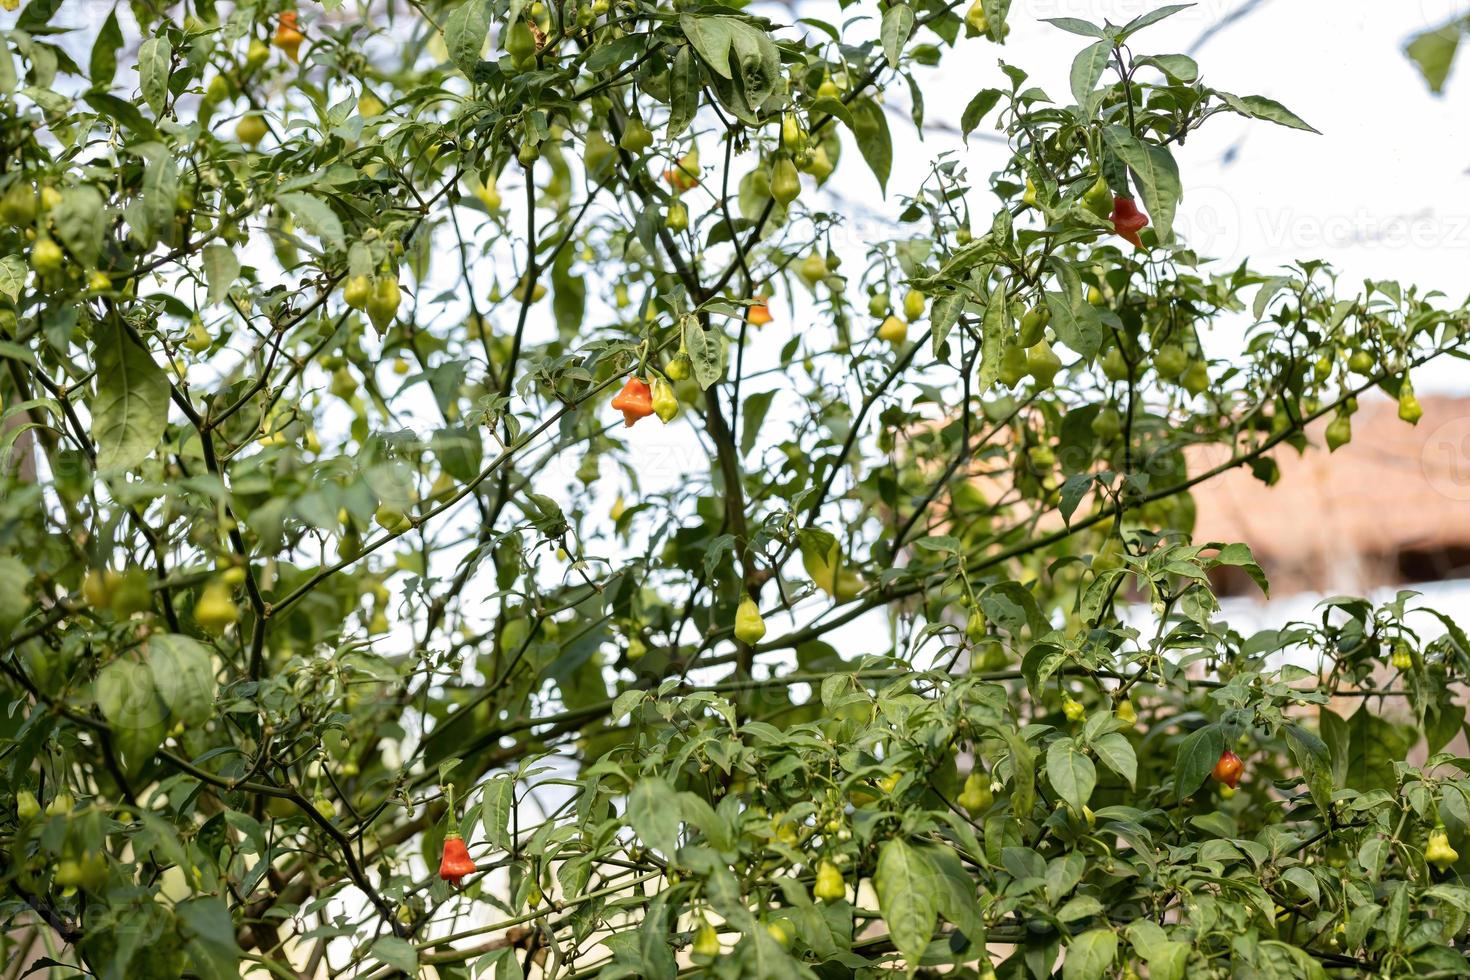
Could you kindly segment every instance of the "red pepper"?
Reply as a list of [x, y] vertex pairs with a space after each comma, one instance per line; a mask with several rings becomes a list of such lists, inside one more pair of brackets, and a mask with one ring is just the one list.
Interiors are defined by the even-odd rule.
[[458, 887], [463, 877], [476, 872], [477, 866], [468, 853], [466, 844], [458, 832], [452, 832], [444, 839], [443, 852], [439, 873], [440, 878]]
[[1213, 770], [1213, 776], [1216, 780], [1232, 789], [1237, 787], [1243, 773], [1244, 765], [1242, 761], [1233, 751], [1226, 749], [1221, 754]]
[[637, 421], [654, 413], [651, 389], [646, 382], [635, 377], [630, 377], [621, 391], [612, 400], [611, 405], [614, 409], [622, 412], [625, 419], [625, 425], [631, 427]]
[[1150, 223], [1147, 215], [1140, 211], [1133, 199], [1115, 195], [1111, 219], [1116, 233], [1137, 248], [1143, 247], [1138, 233]]

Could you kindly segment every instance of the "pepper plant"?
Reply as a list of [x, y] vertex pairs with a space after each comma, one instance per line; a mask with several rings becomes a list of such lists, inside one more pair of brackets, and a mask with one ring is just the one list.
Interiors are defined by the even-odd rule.
[[[1272, 484], [1278, 458], [1320, 438], [1346, 445], [1359, 398], [1395, 398], [1406, 426], [1419, 420], [1412, 373], [1433, 358], [1466, 355], [1467, 309], [1399, 282], [1344, 283], [1310, 256], [1288, 269], [1220, 268], [1173, 227], [1186, 184], [1175, 151], [1206, 124], [1310, 126], [1274, 100], [1214, 90], [1194, 59], [1150, 46], [1150, 26], [1182, 9], [1164, 5], [1122, 26], [1056, 18], [1051, 52], [1071, 66], [1067, 91], [1044, 91], [1002, 49], [1014, 16], [1005, 0], [841, 3], [839, 21], [695, 0], [461, 0], [405, 5], [121, 4], [74, 31], [59, 0], [32, 0], [0, 28], [0, 381], [4, 491], [0, 498], [0, 911], [6, 976], [838, 977], [882, 974], [1088, 978], [1463, 976], [1470, 890], [1459, 881], [1470, 815], [1462, 699], [1470, 646], [1460, 626], [1413, 600], [1330, 599], [1307, 621], [1247, 634], [1224, 618], [1214, 589], [1224, 574], [1269, 585], [1245, 544], [1194, 539], [1191, 488], [1239, 466]], [[930, 155], [924, 86], [954, 58], [979, 68], [959, 124], [1009, 148], [993, 170], [978, 145]], [[1243, 332], [1241, 349], [1211, 358], [1201, 340], [1215, 323]], [[877, 216], [855, 242], [853, 187]]]

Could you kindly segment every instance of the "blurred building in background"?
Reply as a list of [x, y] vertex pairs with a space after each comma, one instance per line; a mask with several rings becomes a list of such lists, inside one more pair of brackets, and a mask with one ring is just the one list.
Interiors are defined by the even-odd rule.
[[[1214, 584], [1232, 609], [1250, 613], [1262, 628], [1312, 616], [1312, 607], [1323, 597], [1350, 593], [1382, 600], [1405, 588], [1425, 593], [1424, 602], [1458, 618], [1470, 611], [1470, 398], [1421, 397], [1424, 415], [1416, 427], [1398, 420], [1395, 402], [1383, 398], [1365, 399], [1352, 420], [1353, 440], [1330, 455], [1324, 443], [1325, 417], [1309, 428], [1310, 445], [1303, 454], [1284, 444], [1273, 452], [1281, 477], [1273, 487], [1263, 484], [1245, 467], [1236, 468], [1194, 489], [1198, 515], [1194, 541], [1244, 542], [1251, 547], [1271, 583], [1271, 600], [1263, 602], [1259, 591], [1245, 575], [1229, 568]], [[1194, 472], [1215, 462], [1205, 457], [1190, 462]]]

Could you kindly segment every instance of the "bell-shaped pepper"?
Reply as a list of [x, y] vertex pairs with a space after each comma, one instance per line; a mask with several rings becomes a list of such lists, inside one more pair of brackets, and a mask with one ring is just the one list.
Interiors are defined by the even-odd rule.
[[462, 878], [477, 871], [477, 866], [469, 854], [466, 843], [458, 832], [452, 832], [444, 839], [443, 850], [439, 872], [440, 878], [456, 886], [460, 886]]
[[1111, 220], [1116, 233], [1137, 248], [1143, 248], [1139, 235], [1141, 230], [1149, 225], [1149, 218], [1138, 207], [1134, 199], [1115, 195]]
[[630, 377], [621, 391], [612, 400], [611, 404], [614, 409], [623, 412], [626, 426], [630, 427], [641, 419], [654, 414], [651, 389], [647, 383], [635, 377]]

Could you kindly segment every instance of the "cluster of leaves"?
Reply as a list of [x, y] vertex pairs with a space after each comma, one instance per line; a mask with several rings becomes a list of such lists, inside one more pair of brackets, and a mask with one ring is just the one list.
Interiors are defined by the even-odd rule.
[[[0, 906], [9, 961], [107, 977], [274, 974], [569, 976], [831, 976], [943, 967], [953, 976], [1461, 974], [1470, 900], [1445, 849], [1470, 831], [1470, 779], [1444, 748], [1461, 732], [1470, 643], [1455, 624], [1394, 603], [1331, 602], [1319, 621], [1242, 637], [1224, 622], [1210, 582], [1226, 568], [1266, 581], [1244, 545], [1192, 541], [1191, 487], [1236, 466], [1274, 483], [1274, 453], [1305, 447], [1307, 425], [1330, 414], [1341, 446], [1360, 395], [1379, 388], [1417, 420], [1410, 369], [1462, 349], [1467, 313], [1386, 281], [1345, 297], [1318, 262], [1273, 275], [1215, 270], [1172, 231], [1183, 184], [1170, 147], [1222, 113], [1310, 130], [1279, 103], [1212, 90], [1186, 55], [1135, 55], [1138, 32], [1183, 8], [1166, 5], [1121, 27], [1063, 18], [1072, 102], [1056, 101], [1010, 64], [962, 112], [963, 134], [993, 123], [1013, 152], [982, 186], [948, 153], [896, 201], [890, 233], [849, 248], [837, 174], [888, 189], [897, 149], [884, 96], [908, 89], [909, 124], [925, 129], [924, 73], [952, 51], [993, 51], [1009, 32], [1007, 0], [843, 5], [848, 21], [782, 24], [716, 3], [478, 0], [414, 8], [117, 6], [82, 44], [54, 0], [32, 0], [0, 35], [0, 677]], [[609, 411], [610, 395], [630, 377], [656, 383], [669, 429]], [[1241, 358], [1210, 361], [1200, 332], [1226, 315], [1254, 323]], [[1104, 214], [1113, 198], [1141, 201], [1151, 222], [1135, 250]], [[1209, 775], [1227, 747], [1246, 758], [1247, 780], [1227, 802]], [[468, 840], [476, 873], [434, 875], [449, 830]]]

